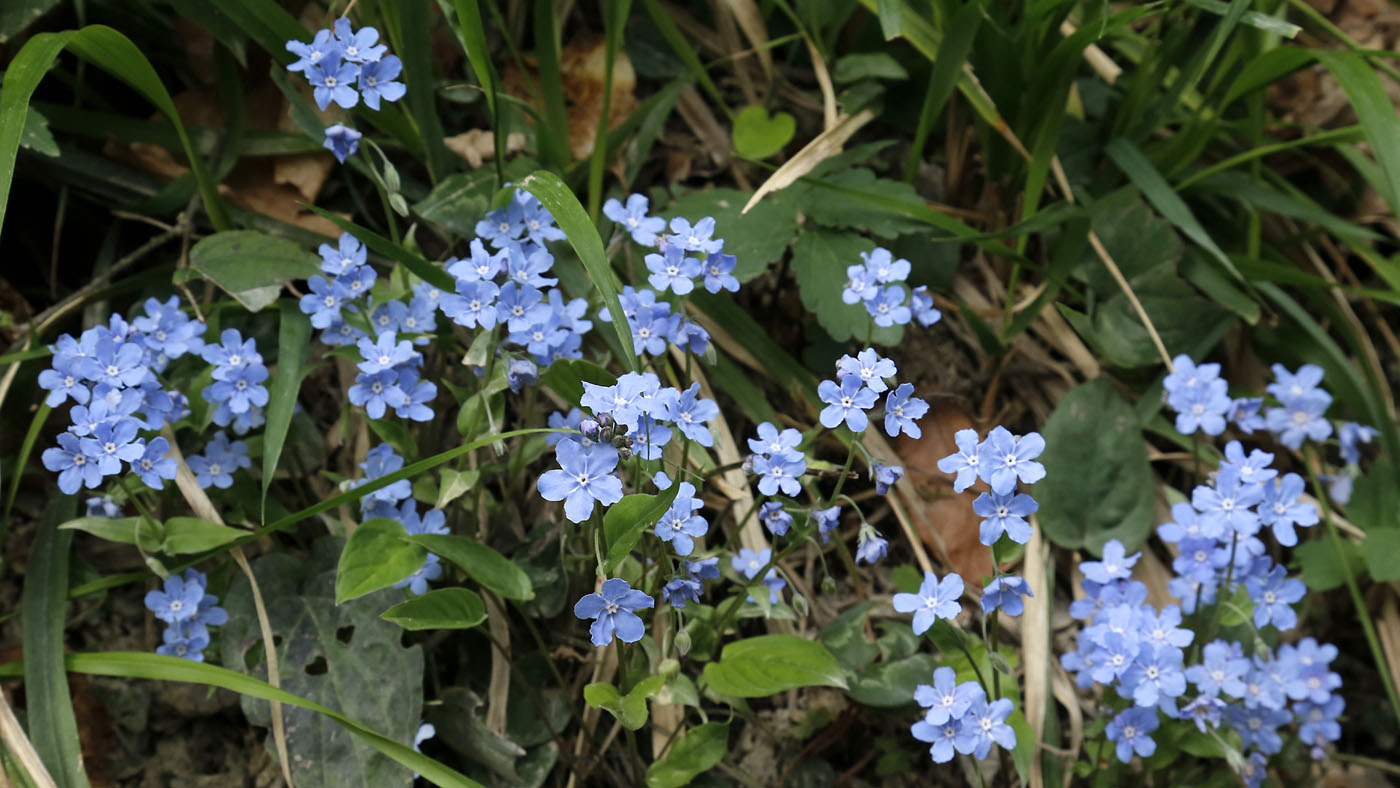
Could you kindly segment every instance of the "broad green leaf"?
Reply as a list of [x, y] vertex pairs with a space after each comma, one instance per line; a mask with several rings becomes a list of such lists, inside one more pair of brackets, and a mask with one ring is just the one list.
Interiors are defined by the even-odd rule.
[[311, 326], [308, 316], [301, 312], [296, 302], [285, 300], [280, 303], [280, 316], [277, 365], [269, 385], [269, 401], [267, 406], [262, 458], [261, 511], [265, 511], [267, 493], [276, 472], [296, 404], [300, 385], [305, 373], [304, 367], [311, 338]]
[[1139, 422], [1131, 405], [1119, 396], [1110, 382], [1100, 377], [1079, 385], [1063, 396], [1042, 431], [1047, 446], [1039, 460], [1046, 467], [1047, 477], [1036, 489], [1040, 505], [1038, 517], [1045, 534], [1057, 545], [1071, 549], [1087, 549], [1097, 554], [1105, 542], [1118, 538], [1130, 552], [1144, 540], [1152, 527], [1155, 510], [1153, 479]]
[[732, 134], [733, 147], [742, 156], [752, 159], [765, 159], [779, 152], [792, 138], [795, 132], [795, 119], [787, 112], [778, 112], [770, 118], [766, 109], [758, 104], [743, 108], [735, 117]]
[[177, 517], [167, 520], [164, 526], [165, 535], [160, 550], [168, 555], [179, 555], [203, 552], [225, 545], [248, 535], [248, 531], [192, 517]]
[[459, 567], [463, 572], [486, 588], [506, 598], [522, 601], [532, 599], [534, 594], [529, 578], [521, 568], [490, 547], [467, 537], [456, 535], [420, 534], [400, 537], [443, 558]]
[[1345, 559], [1353, 576], [1358, 576], [1366, 569], [1366, 560], [1363, 556], [1363, 550], [1347, 540], [1341, 540], [1340, 555], [1331, 538], [1324, 538], [1301, 541], [1293, 551], [1294, 558], [1301, 568], [1302, 579], [1309, 589], [1321, 592], [1339, 588], [1346, 583], [1346, 569], [1342, 563]]
[[441, 509], [475, 487], [480, 477], [480, 471], [473, 469], [459, 471], [451, 468], [442, 468], [440, 475], [441, 479], [439, 485], [438, 492], [433, 508]]
[[820, 631], [818, 638], [848, 670], [858, 670], [870, 664], [879, 653], [879, 649], [865, 636], [865, 625], [868, 613], [877, 604], [873, 600], [860, 603], [841, 613]]
[[360, 525], [347, 542], [339, 560], [335, 585], [335, 600], [339, 604], [391, 586], [408, 577], [424, 563], [427, 553], [422, 547], [410, 542], [402, 524], [387, 518], [373, 518]]
[[750, 195], [733, 189], [718, 188], [692, 192], [679, 197], [658, 214], [667, 219], [679, 216], [695, 221], [707, 216], [714, 217], [716, 224], [714, 237], [725, 239], [724, 253], [736, 255], [736, 266], [733, 275], [744, 283], [763, 273], [773, 263], [780, 259], [797, 234], [797, 197], [800, 189], [785, 189], [769, 196], [752, 207], [747, 214], [740, 214]]
[[832, 72], [832, 78], [838, 85], [869, 78], [878, 79], [901, 80], [908, 79], [908, 72], [893, 56], [886, 52], [859, 52], [842, 56], [838, 59]]
[[9, 63], [0, 92], [0, 229], [3, 226], [18, 148], [27, 127], [28, 105], [33, 92], [61, 51], [65, 48], [111, 73], [140, 93], [170, 119], [186, 154], [212, 224], [219, 230], [227, 230], [230, 225], [224, 205], [215, 183], [191, 143], [173, 101], [150, 63], [138, 47], [122, 33], [104, 25], [91, 25], [81, 29], [54, 33], [40, 33], [30, 38]]
[[676, 498], [680, 485], [674, 483], [670, 488], [655, 495], [641, 494], [627, 495], [608, 509], [603, 519], [604, 539], [607, 549], [605, 565], [599, 569], [606, 575], [611, 573], [634, 548], [646, 529], [655, 523], [670, 507]]
[[428, 195], [414, 205], [412, 211], [428, 222], [449, 232], [465, 238], [475, 238], [475, 226], [489, 208], [491, 197], [495, 189], [493, 171], [482, 169], [469, 173], [453, 174], [441, 180]]
[[389, 608], [381, 616], [384, 620], [395, 623], [408, 630], [465, 629], [477, 626], [486, 619], [487, 613], [481, 597], [473, 591], [463, 588], [442, 588], [432, 590]]
[[[342, 540], [325, 536], [312, 544], [309, 556], [272, 553], [253, 561], [252, 568], [267, 606], [267, 616], [276, 646], [281, 686], [286, 691], [341, 711], [345, 716], [398, 742], [411, 742], [423, 709], [423, 654], [420, 646], [402, 647], [403, 629], [378, 618], [390, 601], [402, 598], [402, 592], [387, 591], [341, 604], [335, 598], [337, 556], [343, 555]], [[311, 710], [283, 709], [294, 781], [299, 788], [409, 788], [413, 775], [380, 753], [343, 734], [339, 727]], [[223, 603], [229, 614], [229, 623], [219, 630], [220, 661], [263, 679], [267, 672], [261, 633], [248, 580], [240, 574], [235, 578]], [[268, 705], [245, 698], [241, 705], [251, 724], [268, 728], [270, 723]]]
[[24, 30], [57, 4], [59, 0], [12, 0], [0, 8], [0, 44], [4, 44], [11, 38]]
[[1247, 589], [1243, 587], [1239, 587], [1230, 599], [1222, 603], [1220, 622], [1221, 626], [1228, 628], [1238, 626], [1250, 620], [1255, 606]]
[[154, 552], [159, 549], [164, 538], [160, 524], [150, 518], [142, 517], [109, 518], [105, 517], [83, 517], [63, 523], [59, 528], [65, 530], [80, 530], [111, 542], [140, 546], [143, 551]]
[[[806, 219], [821, 226], [834, 229], [851, 229], [865, 231], [885, 239], [891, 239], [899, 235], [927, 229], [925, 223], [909, 216], [914, 211], [927, 211], [925, 200], [906, 182], [878, 178], [872, 170], [865, 168], [854, 168], [815, 180], [843, 190], [876, 196], [878, 200], [857, 201], [844, 199], [816, 185], [802, 192], [799, 207]], [[880, 203], [893, 203], [907, 210], [900, 211], [883, 207]]]
[[584, 689], [584, 697], [591, 707], [608, 710], [627, 730], [639, 730], [648, 720], [647, 700], [662, 689], [666, 679], [660, 676], [650, 676], [640, 682], [628, 693], [623, 697], [612, 683], [598, 682], [587, 685]]
[[189, 254], [191, 267], [217, 285], [250, 311], [256, 312], [273, 303], [286, 281], [318, 275], [320, 271], [316, 256], [293, 241], [253, 230], [218, 232], [197, 242]]
[[695, 727], [674, 743], [665, 756], [651, 765], [646, 772], [646, 788], [679, 788], [690, 783], [693, 778], [714, 768], [723, 758], [728, 748], [728, 723], [711, 722]]
[[765, 697], [790, 689], [809, 686], [847, 687], [844, 670], [834, 656], [821, 643], [793, 635], [776, 634], [753, 637], [731, 643], [723, 648], [720, 661], [706, 664], [703, 675], [709, 687], [720, 694], [741, 698]]
[[[903, 326], [877, 327], [862, 304], [846, 304], [842, 299], [842, 290], [847, 280], [847, 266], [864, 264], [861, 254], [873, 251], [877, 244], [855, 233], [814, 229], [802, 232], [794, 247], [792, 266], [803, 304], [826, 332], [839, 343], [853, 339], [888, 346], [898, 345], [904, 334]], [[907, 298], [908, 288], [900, 285]]]
[[66, 621], [70, 549], [73, 531], [60, 529], [59, 524], [73, 516], [77, 499], [73, 496], [62, 496], [53, 500], [34, 533], [24, 577], [21, 604], [25, 622], [22, 635], [24, 662], [24, 685], [28, 707], [27, 731], [36, 751], [58, 784], [65, 787], [83, 788], [89, 784], [84, 770], [76, 720], [64, 665], [64, 630]]
[[909, 703], [917, 685], [931, 683], [933, 671], [938, 664], [930, 654], [916, 654], [902, 660], [872, 664], [856, 672], [852, 677], [848, 694], [856, 702], [875, 707], [902, 707]]

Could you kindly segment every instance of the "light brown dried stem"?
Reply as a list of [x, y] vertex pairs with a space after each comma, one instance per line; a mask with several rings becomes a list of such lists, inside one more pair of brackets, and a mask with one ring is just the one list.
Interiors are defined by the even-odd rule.
[[44, 764], [14, 713], [4, 693], [0, 691], [0, 737], [9, 753], [13, 755], [36, 788], [57, 788], [56, 783]]

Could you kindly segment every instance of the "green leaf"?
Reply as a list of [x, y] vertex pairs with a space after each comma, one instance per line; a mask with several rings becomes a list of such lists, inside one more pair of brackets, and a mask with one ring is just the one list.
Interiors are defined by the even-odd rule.
[[847, 687], [844, 671], [834, 656], [820, 643], [794, 635], [777, 634], [753, 637], [731, 643], [724, 647], [720, 661], [706, 664], [703, 675], [710, 688], [721, 694], [741, 698], [764, 697], [790, 689], [809, 686]]
[[468, 629], [481, 624], [487, 617], [485, 606], [480, 596], [473, 591], [463, 588], [442, 588], [429, 591], [390, 608], [380, 615], [384, 620], [395, 623], [408, 630]]
[[526, 177], [518, 186], [534, 195], [552, 215], [560, 229], [564, 232], [578, 257], [583, 264], [593, 285], [597, 290], [612, 319], [610, 324], [623, 350], [623, 361], [631, 371], [639, 371], [637, 355], [629, 326], [619, 301], [615, 275], [607, 259], [603, 245], [596, 228], [590, 220], [576, 197], [558, 176], [546, 170], [539, 170]]
[[4, 44], [11, 38], [24, 30], [57, 4], [59, 0], [13, 0], [0, 9], [0, 44]]
[[18, 148], [27, 127], [28, 103], [35, 89], [61, 51], [66, 48], [116, 76], [145, 97], [170, 119], [180, 140], [203, 199], [205, 209], [216, 229], [225, 230], [231, 226], [215, 183], [191, 143], [174, 104], [151, 64], [138, 47], [119, 31], [103, 25], [91, 25], [81, 29], [54, 33], [41, 33], [31, 37], [9, 63], [0, 92], [0, 229], [3, 226]]
[[1062, 397], [1042, 431], [1047, 446], [1039, 459], [1048, 472], [1045, 482], [1036, 488], [1040, 506], [1038, 517], [1046, 535], [1057, 545], [1071, 549], [1087, 549], [1097, 554], [1109, 539], [1118, 539], [1132, 552], [1150, 532], [1155, 514], [1154, 487], [1145, 444], [1133, 407], [1118, 395], [1109, 381], [1100, 377], [1077, 386]]
[[280, 303], [280, 316], [277, 365], [269, 386], [269, 401], [267, 406], [262, 458], [261, 509], [265, 514], [267, 493], [274, 477], [296, 404], [300, 385], [305, 373], [304, 367], [310, 342], [312, 328], [307, 315], [303, 314], [295, 301], [285, 300]]
[[863, 264], [860, 254], [872, 252], [876, 245], [868, 239], [854, 233], [815, 229], [803, 231], [794, 247], [792, 266], [803, 304], [826, 332], [839, 343], [854, 339], [887, 346], [898, 345], [904, 334], [903, 326], [876, 327], [863, 304], [846, 304], [842, 299], [842, 290], [847, 279], [846, 270], [847, 266]]
[[73, 531], [59, 529], [59, 523], [71, 517], [77, 504], [75, 496], [62, 496], [52, 501], [34, 534], [24, 579], [21, 606], [26, 624], [23, 629], [24, 681], [28, 712], [27, 731], [36, 751], [57, 783], [66, 787], [82, 788], [89, 785], [83, 767], [77, 725], [64, 666], [64, 630], [66, 621], [70, 548]]
[[679, 216], [692, 220], [707, 216], [714, 217], [716, 224], [714, 237], [725, 239], [725, 252], [736, 256], [736, 266], [733, 275], [743, 283], [761, 274], [773, 263], [780, 259], [797, 234], [797, 198], [799, 189], [785, 189], [769, 196], [752, 207], [747, 214], [740, 214], [750, 195], [736, 190], [720, 188], [692, 192], [678, 198], [658, 215], [668, 219]]
[[[806, 219], [816, 224], [833, 229], [853, 229], [865, 231], [885, 239], [891, 239], [899, 235], [926, 229], [926, 224], [909, 216], [916, 211], [927, 211], [925, 201], [909, 183], [878, 178], [872, 170], [865, 168], [854, 168], [818, 179], [807, 179], [842, 190], [878, 198], [862, 201], [844, 199], [817, 185], [802, 192], [799, 207]], [[908, 210], [902, 211], [884, 207], [881, 203], [892, 203]]]
[[728, 748], [728, 723], [709, 722], [692, 729], [677, 741], [661, 760], [655, 762], [648, 769], [646, 775], [646, 788], [679, 788], [690, 783], [693, 778], [714, 768], [723, 758]]
[[732, 136], [734, 148], [743, 157], [759, 160], [767, 158], [779, 152], [793, 138], [795, 131], [795, 119], [787, 112], [778, 112], [770, 118], [766, 109], [758, 105], [750, 105], [741, 110], [734, 118]]
[[407, 87], [406, 108], [419, 130], [426, 156], [426, 165], [431, 179], [435, 182], [446, 177], [455, 162], [443, 143], [444, 133], [435, 98], [437, 80], [433, 68], [431, 32], [437, 14], [429, 2], [403, 2], [382, 7], [382, 12], [387, 14], [396, 9], [399, 13], [398, 28], [402, 37], [396, 50], [402, 59], [404, 74], [403, 82]]
[[63, 530], [79, 530], [109, 541], [123, 544], [138, 545], [143, 551], [154, 552], [158, 550], [164, 538], [160, 524], [150, 518], [142, 517], [110, 518], [104, 517], [85, 517], [68, 521], [58, 527]]
[[1316, 50], [1315, 54], [1328, 68], [1346, 93], [1362, 127], [1383, 175], [1383, 179], [1373, 184], [1389, 204], [1393, 213], [1400, 213], [1400, 140], [1394, 131], [1400, 126], [1400, 119], [1380, 77], [1361, 52]]
[[190, 266], [217, 285], [250, 311], [256, 312], [275, 302], [284, 283], [289, 280], [307, 278], [321, 273], [316, 256], [293, 241], [253, 230], [219, 232], [201, 240], [189, 251]]
[[161, 546], [161, 551], [168, 555], [179, 555], [203, 552], [228, 544], [240, 538], [249, 535], [248, 531], [192, 517], [176, 517], [168, 520], [164, 525], [165, 536]]
[[929, 654], [916, 654], [903, 660], [869, 665], [854, 674], [847, 694], [856, 702], [875, 707], [902, 707], [908, 704], [917, 685], [930, 683], [933, 671], [937, 666], [936, 660]]
[[879, 79], [900, 80], [908, 79], [908, 72], [895, 58], [886, 52], [850, 53], [838, 59], [832, 73], [833, 80], [839, 85], [869, 78]]
[[649, 676], [641, 681], [625, 696], [620, 695], [616, 687], [610, 683], [598, 682], [587, 685], [584, 689], [584, 697], [590, 706], [607, 710], [628, 730], [637, 730], [646, 724], [648, 717], [647, 700], [661, 690], [665, 682], [662, 676]]
[[1220, 620], [1221, 626], [1228, 628], [1243, 624], [1251, 619], [1255, 605], [1251, 598], [1247, 589], [1243, 587], [1239, 587], [1228, 601], [1223, 603]]
[[484, 587], [506, 598], [521, 601], [533, 599], [534, 593], [528, 575], [518, 566], [490, 547], [467, 537], [456, 535], [420, 534], [400, 537], [451, 562]]
[[407, 533], [401, 523], [387, 518], [373, 518], [360, 525], [347, 542], [339, 560], [335, 585], [335, 600], [339, 604], [391, 586], [408, 577], [423, 564], [427, 553], [422, 547], [409, 541]]
[[1347, 561], [1353, 576], [1359, 576], [1367, 565], [1361, 549], [1349, 541], [1341, 539], [1341, 556], [1330, 538], [1301, 541], [1293, 551], [1294, 558], [1300, 566], [1303, 581], [1308, 588], [1315, 591], [1329, 591], [1340, 587], [1346, 583], [1346, 572], [1341, 560]]
[[20, 144], [23, 147], [45, 156], [56, 157], [60, 155], [60, 151], [49, 127], [47, 119], [37, 111], [31, 108], [26, 118]]
[[[344, 715], [399, 742], [411, 742], [422, 712], [424, 655], [420, 646], [403, 647], [403, 629], [378, 618], [390, 601], [402, 598], [402, 591], [387, 591], [341, 604], [332, 598], [338, 581], [337, 560], [344, 552], [342, 539], [324, 537], [312, 543], [309, 555], [268, 554], [254, 561], [251, 568], [267, 604], [267, 617], [276, 647], [281, 686], [288, 692], [342, 711]], [[298, 788], [410, 788], [412, 773], [346, 735], [328, 719], [301, 708], [284, 710], [293, 777]], [[261, 678], [266, 676], [265, 648], [249, 581], [242, 574], [234, 580], [223, 603], [229, 613], [229, 623], [219, 630], [219, 660]], [[252, 725], [271, 727], [268, 704], [243, 699], [242, 708]]]
[[441, 180], [428, 195], [413, 206], [413, 211], [426, 221], [460, 237], [469, 238], [475, 237], [475, 225], [489, 209], [491, 196], [495, 187], [492, 171], [483, 169], [468, 173], [453, 174]]
[[433, 508], [442, 509], [448, 504], [474, 488], [480, 477], [480, 471], [473, 469], [459, 471], [451, 468], [443, 468], [440, 473], [441, 478], [437, 496]]
[[655, 495], [641, 494], [627, 495], [608, 509], [603, 519], [604, 539], [607, 549], [605, 564], [600, 569], [605, 575], [609, 574], [621, 563], [637, 544], [645, 530], [656, 522], [670, 508], [679, 490], [679, 484], [673, 484], [670, 488]]

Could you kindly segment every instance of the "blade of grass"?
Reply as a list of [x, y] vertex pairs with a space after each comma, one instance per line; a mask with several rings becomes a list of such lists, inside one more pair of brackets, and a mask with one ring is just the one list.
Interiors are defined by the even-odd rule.
[[492, 126], [495, 151], [494, 162], [497, 177], [496, 188], [504, 186], [505, 137], [507, 132], [503, 125], [504, 118], [498, 107], [499, 80], [491, 63], [489, 49], [485, 38], [484, 25], [477, 0], [453, 0], [458, 26], [466, 54], [484, 94]]
[[561, 173], [571, 160], [571, 153], [560, 62], [560, 44], [552, 0], [535, 0], [533, 12], [535, 51], [538, 63], [540, 97], [544, 112], [544, 123], [537, 127], [536, 131], [541, 160], [544, 166]]
[[72, 531], [60, 530], [58, 526], [73, 516], [77, 500], [72, 496], [61, 496], [53, 501], [36, 531], [24, 580], [22, 605], [27, 624], [23, 627], [24, 681], [28, 707], [29, 734], [36, 750], [57, 782], [67, 788], [85, 788], [89, 784], [83, 768], [77, 725], [64, 667], [64, 627], [66, 619], [69, 559]]
[[1384, 177], [1383, 183], [1374, 184], [1386, 199], [1393, 213], [1400, 214], [1400, 137], [1396, 133], [1400, 120], [1381, 80], [1362, 55], [1354, 52], [1316, 51], [1317, 57], [1331, 72], [1348, 96]]
[[633, 371], [640, 371], [630, 326], [619, 302], [615, 275], [607, 259], [604, 247], [595, 226], [589, 219], [575, 195], [558, 176], [545, 170], [540, 170], [526, 177], [519, 185], [532, 194], [548, 209], [583, 264], [593, 285], [597, 288], [612, 319], [611, 325], [624, 352], [623, 362]]
[[434, 184], [452, 172], [454, 160], [445, 146], [443, 129], [436, 105], [430, 29], [431, 25], [431, 6], [425, 1], [387, 4], [383, 6], [385, 14], [398, 10], [401, 41], [397, 49], [403, 61], [405, 75], [404, 82], [407, 86], [407, 107], [422, 140], [429, 178]]
[[45, 422], [52, 408], [46, 404], [41, 404], [34, 416], [16, 456], [9, 488], [6, 498], [3, 511], [0, 515], [0, 533], [8, 533], [9, 517], [26, 465]]
[[[89, 675], [190, 683], [220, 688], [251, 697], [299, 707], [325, 715], [385, 755], [443, 788], [483, 788], [480, 784], [435, 760], [332, 709], [270, 685], [256, 678], [224, 668], [180, 658], [148, 653], [115, 651], [111, 652], [69, 654], [59, 669]], [[13, 676], [28, 667], [26, 662], [0, 665], [0, 675]]]
[[611, 125], [611, 98], [616, 57], [631, 7], [631, 0], [606, 0], [603, 4], [604, 22], [604, 72], [603, 91], [600, 116], [594, 137], [594, 147], [589, 166], [588, 189], [588, 214], [592, 222], [597, 223], [601, 204], [603, 174], [609, 153], [608, 132]]
[[658, 0], [643, 0], [645, 9], [662, 36], [717, 106], [732, 119], [733, 114], [725, 102], [723, 95], [711, 79], [697, 53]]
[[276, 470], [285, 442], [304, 372], [304, 366], [311, 335], [311, 326], [307, 317], [294, 301], [284, 299], [279, 302], [280, 314], [277, 367], [269, 387], [270, 393], [266, 412], [262, 472], [260, 519], [265, 522], [267, 494]]
[[[962, 73], [962, 67], [970, 53], [983, 17], [984, 11], [980, 2], [971, 2], [961, 7], [949, 22], [947, 32], [934, 57], [928, 85], [913, 141], [905, 165], [903, 175], [905, 181], [912, 182], [926, 142], [936, 120], [952, 94]], [[896, 13], [897, 18], [902, 19], [903, 15]]]
[[30, 39], [8, 65], [0, 95], [0, 229], [2, 229], [20, 140], [28, 113], [29, 99], [57, 56], [65, 49], [113, 74], [146, 98], [170, 119], [180, 140], [199, 188], [206, 212], [217, 231], [232, 228], [222, 199], [213, 180], [192, 144], [172, 99], [148, 60], [130, 39], [112, 28], [100, 25], [92, 25], [84, 28], [56, 33], [41, 33]]

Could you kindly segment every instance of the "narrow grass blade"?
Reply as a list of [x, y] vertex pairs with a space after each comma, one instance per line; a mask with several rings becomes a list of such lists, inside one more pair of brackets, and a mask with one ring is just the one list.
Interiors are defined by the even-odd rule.
[[[915, 134], [903, 174], [904, 180], [912, 182], [926, 142], [935, 122], [956, 87], [962, 71], [962, 66], [970, 53], [984, 14], [981, 2], [971, 2], [961, 7], [949, 22], [947, 32], [933, 60], [933, 66]], [[903, 15], [896, 13], [897, 18]]]
[[[325, 715], [385, 755], [443, 788], [483, 788], [479, 783], [400, 742], [381, 734], [330, 708], [272, 686], [256, 678], [224, 668], [180, 658], [149, 653], [115, 651], [111, 652], [70, 654], [59, 666], [61, 677], [63, 670], [90, 675], [191, 683], [221, 688], [247, 696], [304, 708]], [[28, 667], [28, 661], [0, 666], [0, 676], [11, 676]]]
[[280, 315], [277, 368], [270, 384], [269, 402], [267, 406], [263, 453], [261, 510], [265, 518], [267, 493], [275, 473], [286, 439], [304, 370], [304, 366], [311, 335], [311, 326], [308, 318], [293, 301], [283, 300], [279, 303]]
[[603, 90], [600, 116], [594, 139], [594, 147], [589, 165], [587, 213], [593, 222], [597, 222], [601, 205], [602, 183], [605, 166], [609, 155], [608, 132], [611, 126], [613, 79], [617, 53], [621, 45], [621, 38], [631, 9], [631, 0], [605, 0], [603, 4], [605, 57]]
[[1393, 213], [1400, 214], [1400, 137], [1396, 133], [1400, 120], [1380, 78], [1361, 54], [1355, 52], [1333, 51], [1317, 51], [1316, 55], [1328, 68], [1346, 92], [1384, 177], [1382, 182], [1373, 184], [1386, 199]]
[[117, 30], [101, 25], [92, 25], [77, 30], [39, 34], [30, 39], [9, 64], [0, 93], [0, 228], [2, 228], [19, 144], [28, 112], [29, 99], [57, 56], [65, 48], [116, 76], [145, 97], [170, 119], [188, 159], [211, 223], [219, 230], [231, 229], [231, 224], [225, 206], [213, 180], [189, 138], [171, 97], [148, 60], [131, 40]]
[[5, 500], [3, 512], [0, 512], [0, 533], [7, 533], [11, 508], [17, 494], [20, 481], [44, 423], [52, 409], [46, 404], [40, 404], [21, 445], [11, 472], [12, 476]]
[[399, 23], [400, 36], [399, 54], [403, 61], [407, 91], [407, 109], [417, 126], [423, 145], [430, 180], [435, 184], [451, 172], [454, 160], [444, 145], [444, 132], [436, 105], [430, 29], [431, 25], [431, 6], [424, 0], [417, 2], [403, 2], [383, 5], [384, 13], [392, 13], [396, 7], [400, 16]]
[[530, 192], [548, 209], [560, 228], [564, 232], [584, 266], [593, 285], [597, 288], [612, 319], [611, 325], [624, 352], [624, 361], [632, 371], [640, 371], [630, 327], [619, 302], [615, 276], [606, 257], [605, 250], [596, 228], [573, 193], [556, 174], [543, 170], [528, 175], [519, 186]]
[[76, 497], [62, 496], [53, 501], [37, 530], [31, 548], [24, 583], [22, 605], [26, 621], [23, 629], [24, 677], [28, 709], [29, 734], [36, 750], [57, 782], [66, 787], [83, 788], [89, 784], [83, 768], [77, 725], [64, 666], [64, 631], [67, 604], [69, 551], [73, 532], [59, 529], [59, 524], [72, 518], [76, 507]]
[[477, 0], [453, 0], [459, 29], [466, 54], [484, 94], [492, 126], [495, 150], [494, 164], [497, 175], [497, 189], [504, 185], [505, 136], [504, 120], [498, 106], [499, 80], [490, 62], [489, 49], [485, 38], [484, 25]]
[[661, 6], [658, 0], [643, 0], [646, 11], [668, 44], [715, 103], [728, 115], [732, 115], [721, 93], [709, 76], [697, 53], [669, 15]]
[[536, 0], [533, 11], [535, 52], [539, 65], [540, 102], [543, 106], [544, 122], [536, 130], [541, 159], [545, 166], [561, 173], [571, 160], [568, 123], [566, 114], [560, 62], [560, 44], [552, 0]]

